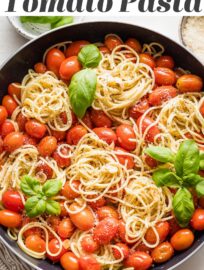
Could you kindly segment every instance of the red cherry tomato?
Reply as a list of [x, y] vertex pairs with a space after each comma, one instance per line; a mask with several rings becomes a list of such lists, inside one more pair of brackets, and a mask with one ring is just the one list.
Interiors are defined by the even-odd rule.
[[15, 95], [20, 101], [21, 97], [21, 84], [17, 82], [13, 83], [10, 83], [8, 87], [8, 94], [13, 97]]
[[23, 145], [32, 145], [36, 146], [37, 145], [37, 141], [36, 138], [33, 138], [26, 134], [24, 134], [23, 143]]
[[111, 206], [102, 206], [104, 207], [100, 207], [97, 211], [96, 214], [97, 212], [97, 216], [99, 220], [100, 221], [108, 217], [115, 218], [115, 219], [119, 219], [119, 216], [117, 210]]
[[38, 150], [41, 156], [45, 157], [47, 156], [51, 156], [53, 152], [57, 149], [57, 141], [55, 137], [51, 136], [47, 136], [43, 138], [40, 142], [38, 146]]
[[1, 125], [0, 129], [0, 133], [2, 138], [4, 138], [9, 134], [15, 131], [15, 128], [12, 122], [8, 120], [7, 120]]
[[96, 252], [99, 248], [99, 244], [95, 241], [94, 240], [92, 236], [90, 235], [86, 235], [88, 236], [84, 236], [81, 241], [81, 245], [83, 250], [87, 253], [92, 253]]
[[112, 126], [112, 122], [110, 118], [102, 111], [100, 110], [96, 110], [92, 109], [91, 112], [90, 117], [91, 115], [91, 119], [93, 123], [96, 127], [103, 127], [110, 128]]
[[140, 43], [137, 39], [133, 38], [129, 38], [125, 43], [125, 45], [127, 45], [137, 52], [137, 53], [141, 53], [142, 51], [142, 47]]
[[77, 56], [82, 48], [87, 45], [90, 44], [89, 42], [84, 40], [79, 40], [81, 41], [76, 41], [71, 43], [67, 49], [65, 53], [66, 57]]
[[0, 125], [2, 125], [5, 121], [8, 116], [8, 114], [6, 108], [4, 106], [0, 106]]
[[40, 63], [37, 63], [34, 65], [34, 69], [36, 73], [44, 74], [47, 70], [47, 68], [43, 63], [39, 62]]
[[[48, 244], [48, 249], [51, 253], [55, 254], [59, 251], [60, 247], [59, 241], [56, 239], [52, 239]], [[48, 258], [52, 261], [54, 262], [58, 262], [62, 256], [66, 253], [66, 249], [62, 246], [62, 248], [60, 254], [56, 256], [52, 256], [47, 253], [46, 256]]]
[[[144, 134], [147, 128], [154, 123], [154, 120], [151, 118], [146, 116], [143, 120], [142, 117], [142, 115], [139, 119], [138, 117], [137, 123], [139, 130], [141, 126], [141, 130], [142, 134]], [[160, 132], [156, 124], [152, 126], [148, 131], [145, 137], [145, 139], [146, 141], [154, 143], [154, 139], [158, 134], [159, 136]]]
[[178, 231], [182, 228], [178, 225], [178, 224], [175, 218], [172, 219], [168, 221], [170, 226], [170, 230], [169, 235], [171, 236], [173, 235]]
[[8, 113], [8, 116], [11, 116], [14, 111], [18, 106], [18, 105], [14, 99], [10, 96], [8, 95], [6, 95], [3, 97], [2, 104], [6, 109]]
[[[129, 249], [127, 245], [123, 243], [117, 243], [116, 246], [120, 248], [121, 251], [120, 253], [120, 251], [116, 248], [113, 247], [113, 254], [116, 260], [117, 259], [121, 259], [121, 257], [124, 259], [126, 259], [128, 257], [129, 253]], [[121, 252], [122, 252], [123, 256], [121, 256]]]
[[[170, 226], [168, 222], [166, 221], [162, 222], [160, 222], [155, 225], [155, 228], [158, 233], [160, 239], [160, 243], [164, 241], [167, 237], [170, 231]], [[155, 244], [157, 239], [153, 229], [151, 228], [149, 228], [146, 233], [145, 236], [146, 241], [151, 244]]]
[[99, 49], [102, 54], [110, 54], [110, 50], [105, 46], [100, 46]]
[[155, 80], [156, 84], [160, 86], [161, 85], [174, 85], [176, 82], [176, 77], [175, 72], [168, 68], [158, 67], [154, 69]]
[[145, 156], [145, 161], [147, 165], [151, 168], [154, 168], [158, 166], [158, 161], [154, 159], [148, 155]]
[[163, 55], [165, 56], [161, 56], [156, 59], [156, 66], [159, 67], [163, 67], [171, 69], [173, 69], [175, 64], [173, 58], [171, 56]]
[[[40, 238], [42, 234], [43, 233], [41, 229], [38, 227], [32, 227], [34, 228], [27, 229], [23, 234], [24, 237], [26, 238], [31, 235], [38, 235]], [[23, 217], [22, 223], [22, 227], [26, 225], [31, 222], [36, 221], [36, 220], [28, 218], [29, 217]]]
[[117, 140], [121, 147], [125, 149], [125, 150], [132, 151], [136, 148], [136, 141], [135, 143], [136, 136], [132, 126], [127, 124], [123, 124], [119, 126], [118, 126], [116, 130]]
[[59, 150], [59, 146], [56, 151], [53, 153], [53, 157], [57, 163], [57, 165], [61, 168], [69, 167], [71, 163], [71, 161], [70, 157], [64, 157], [61, 155], [65, 155], [65, 156], [69, 155], [69, 149], [68, 149], [64, 147], [65, 148], [60, 149], [60, 153]]
[[57, 140], [58, 142], [63, 141], [66, 137], [66, 132], [65, 131], [61, 131], [51, 130], [52, 137], [53, 135]]
[[118, 230], [118, 224], [119, 226], [118, 220], [112, 217], [107, 217], [98, 223], [95, 228], [93, 234], [93, 239], [100, 245], [104, 245], [109, 244], [114, 237], [115, 237]]
[[202, 90], [203, 86], [203, 79], [198, 76], [191, 74], [186, 74], [182, 76], [181, 76], [177, 81], [176, 85], [179, 91], [179, 92], [183, 93], [188, 92], [200, 92]]
[[6, 227], [11, 228], [18, 228], [21, 224], [22, 220], [22, 216], [19, 214], [15, 212], [8, 210], [0, 210], [0, 224]]
[[144, 252], [136, 251], [127, 258], [124, 263], [125, 267], [132, 267], [136, 270], [145, 270], [149, 269], [152, 265], [153, 260], [152, 260], [151, 256]]
[[41, 139], [45, 134], [47, 130], [46, 125], [42, 124], [35, 120], [30, 120], [26, 122], [25, 127], [26, 132], [32, 137], [39, 139]]
[[120, 163], [121, 164], [127, 167], [127, 169], [133, 169], [135, 164], [133, 157], [126, 155], [125, 154], [125, 153], [129, 154], [127, 153], [129, 152], [124, 149], [119, 147], [115, 147], [116, 157], [117, 155], [118, 160]]
[[190, 223], [193, 229], [200, 231], [204, 230], [204, 209], [196, 209], [192, 217], [191, 222], [192, 223]]
[[156, 65], [155, 61], [153, 57], [147, 53], [144, 53], [140, 54], [140, 63], [148, 65], [151, 69], [154, 69]]
[[157, 87], [149, 96], [149, 103], [154, 106], [158, 106], [171, 99], [177, 96], [177, 89], [172, 86], [159, 86], [161, 87]]
[[92, 129], [93, 127], [93, 125], [91, 117], [89, 112], [88, 110], [82, 119], [83, 123], [89, 128]]
[[79, 189], [80, 181], [75, 181], [77, 180], [73, 181], [71, 186], [70, 187], [70, 183], [67, 181], [63, 187], [61, 191], [62, 196], [65, 196], [67, 199], [72, 200], [80, 196], [80, 194], [76, 192], [72, 189], [72, 185], [76, 191], [77, 190]]
[[135, 248], [135, 251], [140, 251], [145, 252], [149, 254], [150, 253], [152, 249], [148, 247], [142, 242]]
[[123, 44], [123, 43], [117, 36], [113, 35], [110, 35], [105, 38], [105, 42], [104, 42], [106, 47], [111, 51], [112, 51], [118, 46]]
[[178, 231], [171, 237], [170, 243], [171, 241], [171, 244], [175, 250], [180, 251], [187, 249], [193, 244], [194, 240], [194, 235], [192, 231], [188, 229], [182, 229]]
[[96, 257], [94, 257], [90, 255], [85, 255], [87, 256], [82, 256], [79, 258], [79, 262], [80, 270], [100, 270], [102, 269], [101, 266], [95, 258]]
[[20, 132], [21, 131], [25, 131], [25, 125], [28, 119], [21, 113], [19, 113], [16, 119], [17, 124], [18, 124]]
[[69, 238], [70, 238], [74, 231], [74, 226], [70, 219], [68, 218], [64, 218], [66, 219], [63, 219], [60, 223], [58, 227], [58, 231], [57, 231], [59, 236], [64, 239]]
[[42, 161], [40, 161], [37, 166], [36, 169], [36, 173], [42, 173], [46, 175], [47, 179], [52, 179], [53, 174], [53, 170], [46, 162]]
[[63, 217], [67, 217], [69, 215], [64, 205], [64, 201], [60, 201], [59, 204], [60, 202], [61, 213], [60, 211], [60, 216]]
[[119, 220], [118, 231], [118, 235], [122, 241], [126, 243], [127, 242], [126, 239], [126, 233], [125, 222], [124, 224], [123, 220]]
[[44, 240], [37, 235], [30, 235], [32, 236], [28, 236], [25, 240], [25, 244], [27, 248], [33, 251], [41, 253], [39, 252], [45, 252], [46, 250], [46, 245]]
[[46, 58], [46, 63], [47, 69], [53, 72], [57, 75], [59, 75], [59, 71], [61, 63], [65, 60], [65, 56], [64, 53], [59, 50], [59, 49], [54, 48], [52, 49], [47, 53]]
[[137, 119], [144, 113], [148, 110], [150, 106], [149, 105], [148, 99], [145, 98], [141, 100], [133, 106], [129, 108], [129, 116], [133, 118], [133, 119]]
[[70, 129], [67, 133], [66, 139], [68, 144], [73, 145], [77, 145], [79, 141], [83, 136], [87, 134], [87, 132], [86, 128], [81, 125], [78, 125]]
[[79, 264], [78, 259], [74, 253], [70, 252], [66, 252], [60, 259], [60, 263], [64, 270], [79, 270]]
[[97, 209], [105, 205], [106, 204], [106, 200], [102, 197], [102, 198], [96, 200], [88, 203], [91, 208], [93, 209]]
[[56, 233], [58, 231], [59, 225], [61, 221], [59, 217], [55, 216], [50, 216], [47, 218], [47, 222], [50, 227], [52, 227], [52, 228]]
[[74, 74], [81, 70], [81, 68], [82, 68], [77, 56], [73, 56], [68, 58], [67, 58], [62, 62], [60, 66], [59, 73], [60, 77], [64, 80], [70, 80]]
[[14, 151], [18, 148], [22, 146], [24, 142], [24, 137], [22, 133], [18, 132], [13, 132], [9, 134], [4, 138], [3, 142], [3, 146], [5, 150], [5, 151], [9, 152], [13, 152]]
[[[2, 153], [4, 149], [3, 146], [3, 141], [1, 137], [0, 138], [0, 153]], [[0, 163], [0, 167], [2, 164], [1, 163], [2, 161]]]
[[116, 143], [117, 139], [116, 133], [110, 128], [106, 128], [102, 127], [100, 128], [94, 128], [93, 130], [99, 138], [107, 143], [107, 144]]
[[152, 251], [151, 256], [154, 262], [157, 263], [163, 263], [169, 260], [173, 257], [174, 253], [174, 250], [172, 246], [169, 242], [164, 242], [159, 245]]
[[22, 199], [19, 193], [19, 192], [12, 190], [8, 190], [3, 194], [2, 199], [2, 203], [5, 208], [12, 211], [17, 212], [21, 212], [24, 208], [24, 203], [23, 205]]

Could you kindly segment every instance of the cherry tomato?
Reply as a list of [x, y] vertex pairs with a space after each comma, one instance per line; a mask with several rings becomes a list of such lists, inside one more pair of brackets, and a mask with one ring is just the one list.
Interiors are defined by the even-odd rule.
[[14, 83], [10, 83], [8, 87], [8, 94], [13, 97], [15, 95], [19, 101], [21, 98], [21, 84], [17, 82]]
[[119, 220], [118, 227], [118, 235], [122, 241], [126, 243], [127, 242], [126, 239], [126, 233], [125, 222], [124, 224], [123, 220]]
[[57, 75], [59, 75], [59, 71], [61, 64], [65, 59], [65, 57], [64, 53], [59, 50], [59, 49], [54, 48], [52, 49], [47, 53], [46, 58], [46, 63], [47, 69], [53, 72]]
[[192, 223], [190, 223], [193, 229], [200, 231], [204, 230], [204, 209], [196, 209], [192, 217], [191, 222]]
[[76, 41], [71, 43], [67, 49], [65, 53], [66, 57], [77, 56], [78, 56], [79, 53], [82, 48], [87, 45], [90, 44], [89, 42], [84, 40], [79, 40], [81, 41]]
[[86, 128], [81, 125], [78, 125], [70, 129], [67, 133], [66, 139], [68, 144], [73, 145], [77, 145], [79, 141], [83, 136], [87, 134], [87, 132]]
[[26, 132], [32, 137], [39, 139], [41, 139], [45, 134], [47, 130], [46, 125], [43, 124], [35, 120], [30, 120], [26, 122], [25, 127]]
[[84, 236], [81, 241], [81, 245], [83, 250], [87, 253], [92, 253], [96, 252], [99, 248], [99, 244], [95, 241], [94, 240], [92, 236], [90, 235], [86, 235], [88, 236]]
[[142, 47], [140, 43], [137, 39], [133, 38], [129, 38], [125, 43], [125, 45], [127, 45], [137, 52], [137, 53], [141, 53], [142, 51]]
[[154, 249], [151, 254], [151, 256], [154, 262], [159, 263], [163, 263], [171, 259], [172, 258], [174, 254], [174, 250], [172, 246], [169, 242], [164, 242], [162, 243], [155, 248]]
[[47, 218], [47, 222], [50, 227], [52, 227], [52, 229], [56, 232], [57, 232], [61, 221], [59, 217], [55, 216], [50, 216]]
[[83, 123], [89, 128], [92, 129], [93, 127], [93, 125], [90, 113], [89, 112], [88, 110], [82, 119]]
[[25, 244], [27, 248], [33, 251], [41, 253], [41, 252], [45, 252], [46, 250], [46, 244], [44, 240], [37, 235], [30, 235], [32, 236], [28, 236], [25, 240]]
[[19, 113], [16, 119], [17, 124], [18, 124], [20, 132], [21, 131], [25, 131], [25, 125], [28, 119], [21, 113]]
[[64, 239], [69, 238], [70, 238], [74, 231], [74, 226], [70, 219], [68, 218], [66, 218], [62, 220], [59, 225], [58, 230], [57, 232], [60, 237]]
[[55, 137], [51, 136], [47, 136], [43, 138], [40, 142], [38, 146], [38, 150], [41, 156], [45, 157], [47, 156], [51, 156], [53, 152], [57, 149], [57, 141]]
[[3, 142], [3, 146], [5, 150], [5, 151], [12, 152], [16, 150], [18, 148], [22, 146], [24, 141], [24, 137], [22, 133], [18, 132], [13, 132], [9, 134], [4, 138]]
[[[38, 227], [33, 227], [31, 228], [26, 230], [23, 234], [23, 235], [26, 239], [29, 236], [34, 235], [38, 235], [40, 238], [42, 234], [43, 233], [41, 229]], [[31, 222], [35, 221], [37, 220], [33, 219], [27, 217], [23, 217], [22, 223], [22, 227], [30, 223]]]
[[63, 141], [66, 137], [66, 132], [65, 131], [61, 131], [51, 130], [52, 137], [53, 136], [57, 139], [58, 143], [59, 141]]
[[145, 156], [145, 161], [147, 165], [151, 168], [154, 168], [158, 166], [158, 161], [154, 159], [148, 155]]
[[7, 119], [8, 115], [7, 111], [5, 107], [0, 105], [0, 125], [2, 125], [5, 121]]
[[[70, 216], [71, 220], [77, 228], [83, 231], [89, 230], [94, 227], [95, 219], [93, 213], [89, 207], [86, 207], [86, 208], [79, 212], [80, 213], [72, 214], [70, 212]], [[70, 210], [73, 211], [75, 211], [80, 208], [79, 207], [76, 203], [72, 203], [70, 206]]]
[[79, 270], [79, 266], [78, 259], [74, 253], [70, 252], [66, 252], [60, 259], [60, 263], [64, 270]]
[[175, 64], [173, 58], [171, 56], [163, 55], [165, 56], [161, 56], [156, 59], [156, 66], [158, 67], [162, 67], [166, 68], [173, 69]]
[[136, 270], [146, 270], [150, 268], [153, 262], [151, 256], [144, 252], [137, 251], [132, 254], [128, 256], [124, 263], [125, 267], [132, 267]]
[[[146, 116], [143, 120], [142, 117], [142, 115], [139, 119], [138, 117], [137, 123], [139, 130], [141, 125], [141, 130], [142, 134], [144, 134], [147, 128], [154, 123], [154, 120], [151, 118]], [[145, 137], [145, 139], [146, 141], [154, 143], [154, 139], [158, 134], [159, 136], [160, 132], [156, 124], [152, 126], [148, 131]]]
[[12, 122], [8, 120], [7, 120], [1, 125], [0, 129], [0, 133], [2, 138], [4, 138], [9, 134], [13, 132], [15, 132], [15, 128]]
[[6, 227], [11, 228], [18, 228], [21, 224], [22, 220], [22, 216], [19, 214], [15, 212], [8, 210], [0, 210], [0, 224]]
[[202, 79], [198, 76], [191, 74], [188, 74], [181, 76], [177, 81], [176, 85], [178, 89], [181, 93], [190, 92], [199, 92], [201, 91], [203, 87], [203, 83]]
[[135, 143], [136, 136], [132, 126], [127, 124], [123, 124], [119, 126], [118, 126], [116, 130], [117, 140], [121, 147], [125, 149], [125, 150], [132, 151], [136, 148], [136, 141]]
[[133, 169], [135, 164], [134, 159], [133, 157], [126, 155], [125, 154], [125, 153], [129, 154], [127, 153], [129, 152], [124, 149], [119, 147], [115, 147], [116, 156], [117, 156], [119, 163], [127, 167], [127, 169]]
[[58, 148], [53, 154], [53, 157], [57, 163], [58, 167], [62, 168], [69, 167], [71, 163], [71, 159], [68, 157], [64, 157], [59, 154], [62, 153], [60, 154], [67, 156], [69, 154], [69, 150], [66, 148], [62, 148], [60, 151], [60, 153], [59, 152]]
[[98, 261], [94, 257], [90, 255], [85, 255], [87, 256], [82, 256], [79, 258], [79, 262], [80, 270], [101, 270], [102, 268]]
[[110, 54], [110, 50], [105, 46], [101, 46], [100, 45], [99, 50], [102, 54]]
[[8, 113], [8, 116], [11, 116], [14, 111], [18, 106], [18, 105], [14, 99], [10, 96], [8, 95], [6, 95], [3, 97], [2, 104], [6, 109]]
[[[4, 149], [3, 146], [3, 141], [1, 137], [0, 138], [0, 153], [2, 153]], [[0, 165], [1, 167], [1, 162], [3, 161], [0, 161]]]
[[96, 213], [97, 213], [98, 218], [100, 221], [108, 217], [109, 217], [113, 218], [118, 219], [119, 217], [118, 213], [116, 209], [110, 206], [104, 206], [100, 208], [99, 208]]
[[117, 139], [116, 133], [110, 128], [100, 127], [102, 128], [97, 127], [99, 128], [94, 128], [93, 130], [99, 138], [107, 143], [107, 144], [116, 143]]
[[100, 207], [104, 206], [106, 204], [106, 200], [102, 197], [102, 198], [96, 200], [88, 203], [90, 207], [94, 209], [98, 209]]
[[133, 106], [129, 108], [129, 116], [133, 118], [133, 119], [137, 119], [144, 113], [148, 110], [150, 106], [149, 105], [148, 99], [145, 98], [141, 100]]
[[178, 224], [175, 218], [172, 219], [168, 221], [170, 226], [170, 230], [169, 235], [171, 236], [173, 235], [178, 231], [182, 228], [178, 225]]
[[63, 217], [67, 217], [69, 215], [64, 205], [64, 201], [60, 201], [59, 204], [60, 202], [61, 213], [60, 211], [60, 216]]
[[112, 122], [110, 118], [101, 110], [96, 110], [92, 109], [91, 112], [90, 117], [91, 115], [91, 119], [93, 123], [96, 127], [103, 127], [110, 128], [112, 126]]
[[53, 170], [46, 162], [42, 161], [40, 161], [37, 166], [36, 169], [36, 173], [39, 173], [40, 172], [46, 175], [47, 179], [52, 179], [53, 174]]
[[172, 236], [170, 241], [172, 245], [175, 250], [180, 251], [187, 249], [193, 244], [194, 240], [194, 235], [192, 231], [188, 229], [182, 229], [178, 231]]
[[156, 84], [160, 86], [161, 85], [174, 85], [176, 82], [176, 77], [175, 73], [171, 69], [162, 67], [158, 67], [154, 69], [155, 80]]
[[73, 56], [68, 58], [67, 58], [62, 62], [60, 66], [59, 73], [60, 77], [64, 80], [70, 80], [74, 74], [81, 70], [81, 68], [82, 68], [77, 56]]
[[123, 44], [123, 43], [117, 36], [113, 35], [110, 35], [105, 38], [105, 42], [104, 42], [106, 47], [111, 51], [112, 51], [118, 46]]
[[93, 239], [100, 245], [104, 245], [109, 244], [114, 237], [115, 237], [118, 230], [118, 225], [119, 225], [118, 221], [119, 220], [112, 217], [107, 217], [98, 223], [95, 228], [93, 234]]
[[46, 65], [40, 62], [38, 64], [37, 62], [34, 66], [34, 69], [36, 73], [44, 74], [47, 70], [47, 67], [45, 66]]
[[120, 252], [119, 251], [118, 249], [113, 247], [113, 254], [116, 260], [117, 259], [121, 259], [122, 255], [121, 257], [121, 253], [122, 252], [123, 256], [123, 259], [126, 259], [128, 257], [129, 253], [129, 249], [127, 245], [123, 243], [117, 243], [116, 246], [120, 248], [121, 251], [121, 252]]
[[37, 141], [36, 138], [33, 138], [26, 134], [24, 134], [23, 143], [23, 145], [32, 145], [36, 146], [37, 145]]
[[145, 252], [149, 254], [151, 251], [153, 249], [147, 246], [142, 242], [135, 248], [135, 251], [140, 251]]
[[24, 208], [24, 203], [23, 205], [22, 199], [19, 193], [20, 192], [18, 192], [14, 190], [8, 190], [3, 194], [2, 198], [2, 202], [4, 207], [9, 210], [16, 212], [21, 212]]
[[172, 86], [159, 86], [161, 87], [157, 87], [149, 96], [149, 103], [154, 106], [158, 106], [171, 99], [177, 96], [177, 89]]
[[154, 69], [156, 65], [155, 61], [153, 57], [147, 53], [143, 53], [139, 55], [140, 59], [140, 63], [148, 65], [151, 69]]
[[[56, 239], [52, 239], [48, 244], [48, 249], [51, 253], [55, 254], [59, 251], [60, 247], [59, 241]], [[46, 256], [48, 258], [52, 261], [54, 262], [58, 262], [62, 256], [66, 253], [66, 249], [62, 246], [62, 249], [59, 255], [55, 256], [52, 256], [47, 253]]]
[[73, 181], [71, 186], [70, 187], [70, 183], [67, 181], [63, 187], [61, 191], [62, 196], [65, 196], [67, 199], [72, 200], [80, 196], [80, 194], [74, 191], [71, 187], [73, 186], [75, 190], [78, 190], [79, 189], [80, 181], [75, 181], [77, 180]]
[[[169, 223], [166, 221], [162, 222], [160, 222], [155, 225], [155, 229], [157, 230], [160, 240], [160, 243], [164, 241], [167, 237], [169, 233], [170, 229]], [[149, 228], [146, 233], [145, 236], [146, 241], [151, 244], [155, 244], [157, 239], [153, 229], [151, 228]]]

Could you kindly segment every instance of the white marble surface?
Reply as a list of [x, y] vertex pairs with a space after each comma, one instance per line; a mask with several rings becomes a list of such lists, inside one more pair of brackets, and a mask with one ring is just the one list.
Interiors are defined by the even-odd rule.
[[[179, 36], [179, 26], [181, 19], [180, 17], [157, 17], [133, 17], [121, 18], [117, 17], [113, 18], [105, 18], [109, 20], [124, 21], [133, 23], [155, 30], [164, 34], [179, 42], [180, 41]], [[11, 54], [22, 45], [27, 41], [24, 38], [18, 35], [9, 23], [6, 17], [0, 17], [0, 64]], [[199, 252], [186, 262], [177, 268], [177, 270], [204, 270], [203, 261], [204, 248], [202, 248]], [[83, 18], [83, 21], [92, 20], [97, 20], [94, 18]], [[103, 20], [103, 17], [98, 19]]]

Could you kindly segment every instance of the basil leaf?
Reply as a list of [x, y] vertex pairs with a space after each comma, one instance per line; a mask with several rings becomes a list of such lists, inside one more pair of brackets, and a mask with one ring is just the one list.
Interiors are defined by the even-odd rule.
[[195, 188], [198, 196], [200, 196], [198, 197], [204, 196], [204, 181], [202, 181], [198, 183]]
[[204, 180], [204, 178], [197, 174], [190, 174], [188, 175], [183, 177], [183, 185], [187, 187], [193, 187], [195, 186], [200, 182]]
[[188, 226], [195, 209], [194, 210], [194, 205], [192, 196], [190, 192], [186, 188], [182, 188], [178, 190], [173, 199], [173, 208], [175, 216], [178, 222], [181, 227], [185, 227]]
[[24, 177], [23, 175], [20, 185], [20, 187], [23, 193], [28, 196], [33, 196], [39, 194], [41, 191], [41, 187], [40, 183], [37, 179], [30, 177], [32, 176], [25, 175]]
[[198, 172], [199, 168], [200, 159], [199, 154], [199, 150], [197, 144], [192, 140], [187, 140], [183, 142], [182, 142], [177, 153], [176, 158], [174, 164], [176, 171], [177, 175], [181, 177], [184, 176], [188, 175], [192, 173], [196, 174]]
[[46, 204], [45, 200], [41, 199], [38, 198], [38, 196], [35, 196], [28, 198], [25, 204], [25, 208], [27, 216], [31, 218], [36, 217], [44, 213], [46, 209]]
[[59, 194], [57, 193], [61, 190], [62, 186], [62, 182], [59, 180], [49, 180], [43, 185], [42, 190], [43, 192], [46, 197], [51, 197], [57, 194]]
[[150, 157], [154, 158], [154, 159], [164, 163], [170, 162], [174, 162], [175, 155], [174, 154], [169, 148], [162, 147], [156, 146], [152, 146], [148, 147], [145, 151], [145, 153], [149, 155]]
[[51, 27], [52, 29], [60, 27], [64, 25], [71, 24], [73, 21], [73, 17], [71, 16], [65, 16], [61, 18], [62, 19], [56, 22], [52, 23], [51, 22]]
[[96, 89], [97, 78], [96, 75], [95, 71], [88, 69], [84, 69], [77, 73], [73, 76], [69, 87], [69, 95], [72, 108], [74, 112], [78, 117], [82, 118], [85, 114], [86, 111], [88, 107], [90, 107], [93, 101]]
[[21, 23], [25, 23], [27, 22], [34, 23], [45, 24], [54, 23], [62, 19], [62, 16], [20, 16], [20, 19]]
[[60, 204], [57, 202], [53, 200], [47, 200], [46, 209], [46, 213], [52, 215], [60, 215], [61, 209]]
[[97, 67], [102, 58], [101, 54], [97, 46], [93, 44], [89, 44], [91, 45], [87, 45], [82, 48], [78, 55], [78, 60], [80, 61], [84, 68], [93, 68]]
[[200, 170], [204, 170], [204, 152], [203, 152], [201, 153], [200, 154], [200, 162], [199, 166]]
[[152, 177], [158, 187], [160, 187], [164, 186], [176, 188], [176, 187], [180, 187], [181, 182], [182, 182], [181, 178], [180, 178], [175, 174], [171, 171], [167, 169], [159, 169], [154, 172]]

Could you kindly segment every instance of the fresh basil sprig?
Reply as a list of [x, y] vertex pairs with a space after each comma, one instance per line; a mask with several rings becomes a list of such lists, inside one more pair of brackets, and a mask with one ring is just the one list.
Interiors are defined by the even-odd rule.
[[175, 154], [168, 148], [155, 146], [152, 146], [148, 147], [145, 151], [145, 153], [152, 157], [153, 158], [161, 162], [165, 163], [169, 162], [173, 162], [175, 158]]
[[30, 176], [26, 175], [22, 178], [20, 186], [23, 193], [29, 197], [26, 201], [25, 206], [26, 214], [31, 218], [39, 216], [45, 213], [52, 215], [59, 215], [61, 210], [60, 208], [60, 204], [57, 202], [51, 199], [49, 199], [57, 194], [58, 194], [62, 187], [62, 182], [59, 180], [50, 180], [48, 181], [42, 186], [38, 180]]
[[81, 63], [84, 68], [93, 68], [97, 67], [102, 58], [101, 54], [97, 46], [93, 44], [89, 44], [91, 45], [87, 45], [82, 48], [78, 55], [78, 59]]

